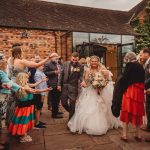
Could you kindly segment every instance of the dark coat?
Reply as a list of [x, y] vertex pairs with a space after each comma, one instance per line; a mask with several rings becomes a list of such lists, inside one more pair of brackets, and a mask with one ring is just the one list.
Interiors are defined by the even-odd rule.
[[36, 72], [36, 68], [28, 68], [28, 72], [30, 72], [29, 83], [35, 83], [34, 77]]
[[135, 83], [143, 83], [144, 85], [145, 77], [145, 72], [143, 66], [137, 62], [128, 62], [126, 66], [123, 75], [122, 73], [122, 77], [121, 75], [116, 82], [113, 95], [112, 105], [111, 110], [112, 108], [112, 112], [115, 117], [119, 117], [121, 108], [122, 100], [123, 93], [126, 91], [129, 86]]
[[[150, 66], [150, 59], [148, 63], [145, 67], [145, 88], [146, 90], [150, 88], [150, 72], [149, 74]], [[146, 111], [148, 118], [149, 121], [150, 112], [149, 108], [150, 110], [150, 104], [149, 106], [150, 100], [150, 94], [146, 94]], [[148, 125], [149, 127], [149, 122]]]
[[44, 72], [45, 74], [48, 78], [48, 83], [47, 81], [48, 86], [55, 88], [57, 87], [58, 81], [58, 75], [55, 74], [55, 71], [58, 70], [57, 65], [57, 63], [52, 61], [51, 61], [45, 65], [44, 68]]
[[79, 69], [77, 71], [73, 71], [71, 74], [71, 63], [72, 62], [68, 61], [64, 63], [63, 67], [63, 71], [60, 78], [59, 83], [60, 86], [62, 86], [62, 93], [61, 97], [62, 101], [65, 96], [65, 99], [67, 95], [70, 99], [75, 100], [77, 99], [78, 95], [79, 81], [82, 82], [83, 74], [83, 67], [78, 63], [76, 67], [77, 68]]
[[124, 92], [123, 85], [122, 81], [123, 79], [122, 75], [120, 75], [117, 80], [114, 87], [113, 96], [111, 109], [113, 114], [115, 117], [119, 117], [120, 115], [121, 106], [123, 93]]
[[4, 89], [2, 87], [2, 83], [0, 79], [0, 89]]
[[150, 59], [146, 67], [145, 68], [145, 89], [146, 89], [150, 88], [150, 75], [149, 71], [150, 67]]

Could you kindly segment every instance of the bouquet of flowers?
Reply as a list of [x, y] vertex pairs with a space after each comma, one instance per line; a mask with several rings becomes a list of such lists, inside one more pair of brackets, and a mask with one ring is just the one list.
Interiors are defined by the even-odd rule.
[[97, 89], [99, 95], [100, 93], [100, 91], [107, 85], [108, 81], [108, 80], [105, 79], [102, 73], [98, 72], [100, 73], [95, 74], [95, 75], [90, 77], [90, 80], [92, 85], [94, 89]]

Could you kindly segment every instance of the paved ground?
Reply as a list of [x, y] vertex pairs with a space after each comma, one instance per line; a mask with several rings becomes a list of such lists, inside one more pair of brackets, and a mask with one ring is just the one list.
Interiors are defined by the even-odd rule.
[[[65, 114], [65, 118], [63, 119], [56, 119], [58, 120], [51, 119], [50, 114], [46, 107], [43, 109], [42, 120], [42, 121], [47, 122], [47, 129], [43, 130], [33, 130], [29, 133], [33, 138], [33, 142], [24, 144], [20, 143], [17, 137], [16, 138], [12, 137], [8, 134], [6, 130], [3, 130], [3, 132], [0, 138], [5, 138], [10, 141], [10, 150], [150, 150], [150, 143], [147, 143], [143, 141], [142, 143], [137, 143], [134, 139], [133, 137], [134, 129], [130, 128], [129, 140], [131, 140], [127, 143], [125, 143], [120, 140], [120, 137], [121, 129], [115, 130], [110, 130], [106, 135], [102, 136], [91, 136], [84, 134], [80, 135], [76, 134], [72, 134], [68, 131], [66, 127], [67, 117], [68, 117], [66, 111]], [[144, 137], [146, 136], [150, 136], [150, 133], [145, 132], [141, 132]]]

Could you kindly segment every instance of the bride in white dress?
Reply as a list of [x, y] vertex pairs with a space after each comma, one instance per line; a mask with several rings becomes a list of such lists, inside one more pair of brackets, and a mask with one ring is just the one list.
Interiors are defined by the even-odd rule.
[[[113, 83], [111, 79], [112, 74], [104, 67], [100, 64], [100, 59], [96, 56], [92, 56], [90, 62], [90, 68], [86, 70], [84, 80], [83, 84], [82, 82], [83, 89], [76, 104], [76, 108], [74, 116], [69, 120], [68, 125], [69, 128], [71, 132], [78, 132], [80, 135], [82, 132], [86, 132], [87, 134], [94, 135], [101, 135], [106, 134], [106, 132], [110, 129], [114, 128], [118, 128], [120, 125], [119, 119], [117, 119], [112, 115], [111, 110], [112, 99], [113, 91]], [[106, 86], [98, 92], [98, 90], [94, 88], [90, 80], [91, 75], [94, 77], [99, 74], [101, 74], [108, 81]]]

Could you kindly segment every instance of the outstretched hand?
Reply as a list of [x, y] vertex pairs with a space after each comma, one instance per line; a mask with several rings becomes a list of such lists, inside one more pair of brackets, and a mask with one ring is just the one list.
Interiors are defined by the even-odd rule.
[[150, 89], [148, 89], [143, 92], [146, 94], [150, 94]]
[[35, 94], [36, 92], [36, 90], [29, 87], [23, 87], [24, 90], [29, 93]]
[[53, 88], [51, 87], [50, 87], [46, 88], [46, 90], [47, 92], [53, 90]]
[[11, 87], [12, 86], [8, 83], [3, 83], [2, 86], [2, 88], [6, 89], [10, 89]]

